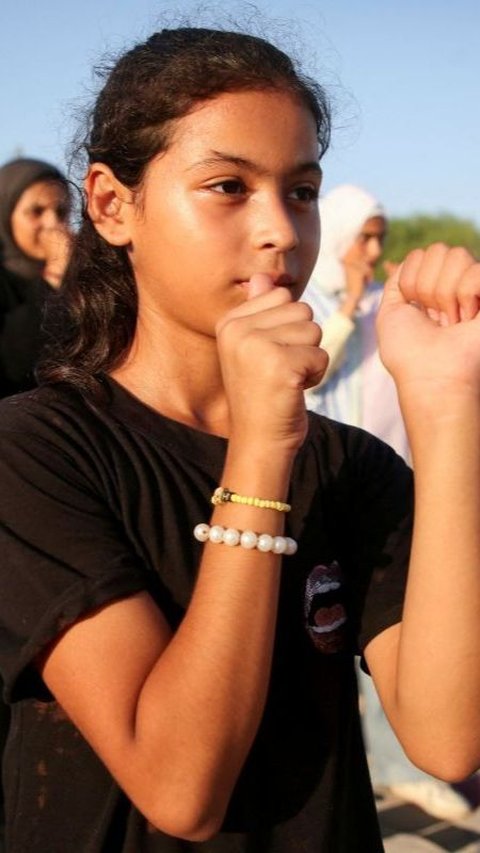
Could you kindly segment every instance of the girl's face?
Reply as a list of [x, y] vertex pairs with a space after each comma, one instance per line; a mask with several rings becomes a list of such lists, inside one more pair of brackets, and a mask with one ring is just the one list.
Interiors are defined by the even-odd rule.
[[306, 107], [288, 93], [267, 91], [246, 91], [224, 94], [198, 105], [194, 111], [176, 122], [170, 147], [149, 164], [141, 191], [131, 210], [130, 254], [139, 292], [140, 312], [153, 313], [206, 334], [213, 334], [214, 324], [226, 311], [244, 301], [247, 294], [246, 283], [254, 273], [268, 273], [277, 284], [287, 284], [298, 299], [310, 275], [318, 253], [319, 237], [318, 195], [321, 177], [314, 119]]
[[343, 262], [347, 264], [367, 266], [370, 270], [372, 276], [376, 264], [380, 257], [382, 252], [387, 230], [385, 218], [381, 216], [376, 216], [368, 219], [364, 224], [360, 233], [352, 245], [343, 257]]
[[41, 261], [46, 259], [47, 253], [42, 238], [46, 230], [57, 229], [66, 229], [69, 215], [69, 200], [66, 188], [61, 182], [50, 180], [35, 182], [22, 193], [16, 204], [11, 217], [11, 230], [14, 241], [20, 250], [30, 258]]

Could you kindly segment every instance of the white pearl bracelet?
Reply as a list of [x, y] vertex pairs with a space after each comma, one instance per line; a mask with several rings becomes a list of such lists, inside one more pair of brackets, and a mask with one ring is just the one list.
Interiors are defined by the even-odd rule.
[[250, 530], [241, 531], [234, 528], [225, 528], [219, 524], [211, 526], [205, 523], [196, 524], [193, 532], [196, 539], [201, 542], [209, 541], [216, 544], [225, 544], [231, 546], [239, 545], [248, 550], [256, 549], [265, 553], [270, 551], [278, 555], [283, 554], [287, 556], [295, 554], [298, 547], [297, 543], [292, 537], [274, 536], [266, 533], [258, 534]]

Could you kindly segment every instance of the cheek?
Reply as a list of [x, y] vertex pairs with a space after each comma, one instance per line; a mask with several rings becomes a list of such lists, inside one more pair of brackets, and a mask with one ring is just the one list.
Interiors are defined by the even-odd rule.
[[37, 230], [34, 223], [20, 214], [12, 217], [11, 224], [11, 229], [13, 238], [18, 247], [27, 253], [32, 252], [38, 253], [39, 249], [36, 239], [36, 234]]
[[305, 231], [302, 241], [302, 255], [303, 265], [309, 268], [311, 273], [312, 272], [317, 260], [320, 247], [320, 229], [318, 223], [312, 225], [307, 229]]
[[341, 260], [345, 263], [349, 264], [353, 264], [361, 262], [365, 260], [366, 255], [365, 246], [361, 244], [354, 244], [345, 254]]

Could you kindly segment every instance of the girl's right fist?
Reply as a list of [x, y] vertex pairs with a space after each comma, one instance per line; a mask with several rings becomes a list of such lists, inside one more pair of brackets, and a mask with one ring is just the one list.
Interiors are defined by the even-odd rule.
[[328, 356], [319, 346], [321, 339], [321, 329], [312, 319], [312, 310], [307, 304], [293, 301], [290, 291], [285, 287], [275, 286], [269, 276], [259, 274], [252, 277], [248, 285], [248, 298], [242, 305], [229, 312], [217, 325], [217, 344], [230, 417], [230, 435], [236, 435], [250, 443], [281, 447], [294, 452], [303, 443], [308, 427], [304, 396], [305, 389], [320, 383], [328, 362]]

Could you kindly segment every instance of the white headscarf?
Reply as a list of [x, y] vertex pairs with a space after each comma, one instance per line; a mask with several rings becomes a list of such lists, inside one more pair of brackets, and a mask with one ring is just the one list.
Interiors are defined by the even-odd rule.
[[345, 269], [341, 260], [354, 242], [366, 221], [375, 216], [386, 216], [384, 208], [375, 198], [364, 190], [353, 185], [345, 184], [333, 189], [322, 198], [319, 203], [321, 226], [321, 243], [319, 256], [310, 281], [310, 285], [322, 292], [331, 295], [342, 292], [346, 285]]

